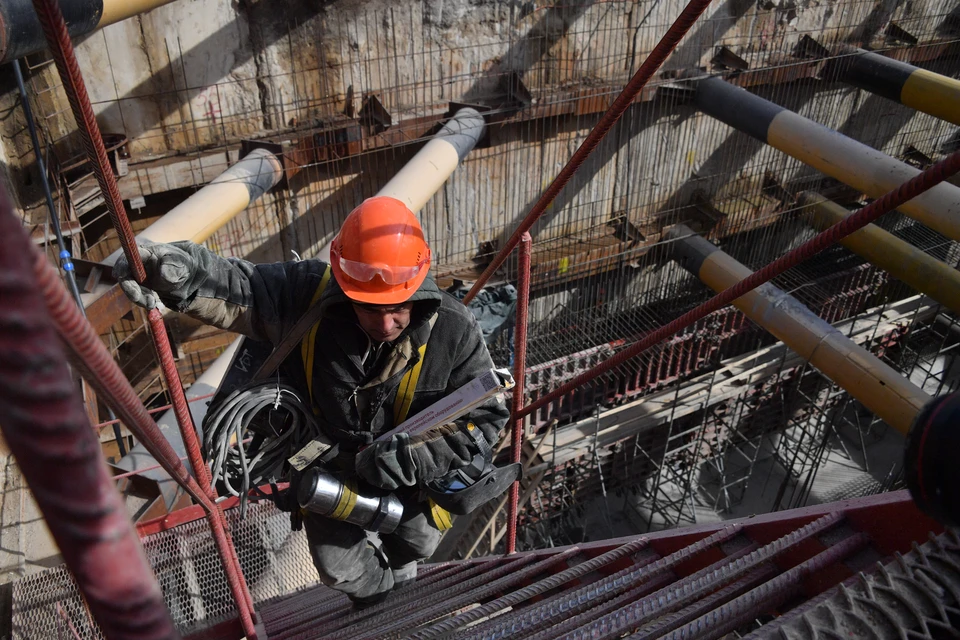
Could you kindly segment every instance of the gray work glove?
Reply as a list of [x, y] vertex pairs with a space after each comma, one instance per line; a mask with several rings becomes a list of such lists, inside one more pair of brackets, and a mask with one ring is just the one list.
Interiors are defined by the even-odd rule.
[[120, 256], [113, 269], [113, 275], [130, 301], [147, 309], [154, 309], [160, 301], [173, 308], [187, 300], [196, 292], [205, 274], [198, 273], [198, 262], [195, 256], [177, 245], [188, 244], [195, 247], [192, 243], [181, 243], [171, 244], [144, 242], [137, 245], [146, 273], [146, 280], [141, 286], [133, 276], [130, 265], [125, 256]]
[[477, 450], [474, 442], [456, 423], [450, 423], [411, 437], [403, 433], [393, 436], [390, 440], [374, 443], [359, 452], [355, 459], [355, 467], [358, 475], [373, 486], [388, 490], [394, 490], [401, 486], [415, 486], [425, 484], [442, 476], [451, 470], [464, 466], [470, 462]]

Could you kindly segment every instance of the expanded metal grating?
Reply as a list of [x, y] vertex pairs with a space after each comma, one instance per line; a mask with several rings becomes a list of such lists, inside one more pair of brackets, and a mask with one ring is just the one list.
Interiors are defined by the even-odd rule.
[[[199, 519], [144, 538], [143, 547], [163, 590], [166, 603], [178, 628], [185, 634], [235, 616], [235, 608], [205, 519]], [[318, 579], [303, 533], [291, 533], [288, 514], [277, 511], [269, 502], [249, 505], [246, 519], [240, 521], [237, 509], [227, 510], [234, 542], [255, 603], [260, 603], [316, 583]], [[61, 566], [22, 579], [13, 584], [12, 637], [18, 640], [49, 640], [53, 638], [81, 638], [85, 640], [102, 640], [103, 635], [91, 619], [69, 572]]]

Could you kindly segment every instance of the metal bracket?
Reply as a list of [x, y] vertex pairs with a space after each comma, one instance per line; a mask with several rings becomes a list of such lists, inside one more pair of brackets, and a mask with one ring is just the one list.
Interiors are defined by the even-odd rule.
[[891, 21], [885, 29], [885, 35], [894, 40], [913, 46], [919, 44], [919, 39], [895, 22]]
[[743, 71], [749, 69], [749, 63], [744, 59], [736, 54], [726, 46], [720, 46], [711, 62], [715, 66], [719, 66], [727, 69], [731, 69], [739, 71]]
[[393, 118], [389, 111], [384, 107], [377, 93], [367, 93], [364, 96], [361, 108], [358, 117], [361, 124], [372, 128], [376, 134], [389, 129], [393, 124]]
[[800, 58], [810, 58], [819, 59], [832, 57], [829, 49], [824, 46], [815, 39], [808, 35], [804, 35], [797, 44], [793, 52], [794, 56]]
[[693, 85], [685, 82], [675, 82], [667, 84], [659, 85], [656, 89], [656, 97], [660, 99], [665, 99], [670, 101], [675, 104], [685, 103], [694, 100], [696, 95], [696, 90]]

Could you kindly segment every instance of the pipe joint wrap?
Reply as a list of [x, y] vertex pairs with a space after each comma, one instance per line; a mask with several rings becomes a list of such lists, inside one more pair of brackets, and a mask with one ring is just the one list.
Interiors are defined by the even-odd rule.
[[232, 182], [242, 183], [247, 188], [250, 203], [256, 200], [280, 181], [283, 174], [283, 168], [279, 159], [272, 153], [265, 149], [254, 149], [235, 164], [209, 183], [216, 184]]
[[483, 133], [486, 125], [482, 115], [475, 109], [468, 107], [463, 107], [440, 129], [437, 137], [442, 139], [450, 144], [456, 149], [459, 161], [462, 162], [465, 157], [476, 145]]
[[665, 239], [672, 241], [673, 259], [692, 274], [698, 277], [701, 268], [706, 258], [719, 249], [684, 224], [679, 224], [672, 227], [665, 235]]

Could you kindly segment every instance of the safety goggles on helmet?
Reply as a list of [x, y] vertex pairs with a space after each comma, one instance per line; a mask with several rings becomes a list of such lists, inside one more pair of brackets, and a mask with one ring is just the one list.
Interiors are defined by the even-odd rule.
[[371, 282], [378, 274], [387, 285], [401, 285], [415, 278], [430, 259], [430, 253], [428, 248], [426, 256], [419, 264], [412, 266], [399, 266], [375, 265], [349, 260], [339, 256], [339, 265], [344, 274], [358, 282]]

